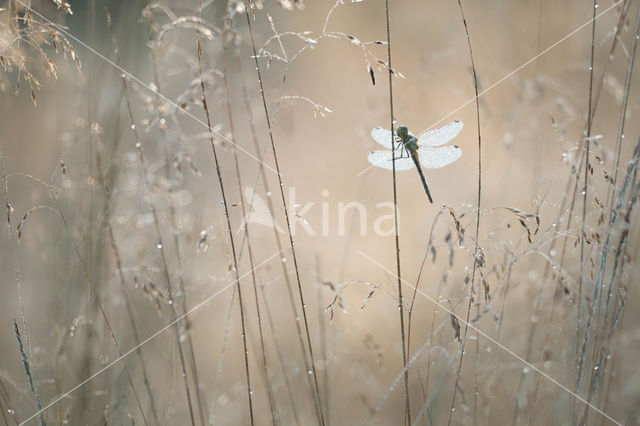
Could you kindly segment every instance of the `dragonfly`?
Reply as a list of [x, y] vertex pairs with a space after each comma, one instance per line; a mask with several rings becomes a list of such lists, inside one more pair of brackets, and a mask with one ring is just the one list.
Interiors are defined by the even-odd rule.
[[[450, 141], [459, 134], [463, 127], [463, 121], [455, 120], [439, 128], [427, 131], [417, 137], [410, 132], [406, 126], [398, 126], [395, 131], [395, 171], [402, 171], [416, 167], [426, 194], [430, 202], [434, 203], [423, 172], [422, 168], [434, 169], [443, 167], [454, 162], [461, 156], [462, 152], [458, 146], [442, 146]], [[390, 130], [377, 126], [370, 132], [373, 139], [388, 150], [375, 150], [369, 153], [368, 160], [372, 165], [386, 169], [393, 170], [392, 134]]]

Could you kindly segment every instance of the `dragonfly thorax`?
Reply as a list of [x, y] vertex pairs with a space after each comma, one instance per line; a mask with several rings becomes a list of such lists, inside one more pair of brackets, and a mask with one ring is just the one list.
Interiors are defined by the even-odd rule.
[[396, 134], [397, 138], [396, 139], [400, 144], [406, 148], [411, 150], [415, 150], [418, 148], [417, 141], [415, 137], [409, 133], [407, 126], [398, 126], [396, 129]]

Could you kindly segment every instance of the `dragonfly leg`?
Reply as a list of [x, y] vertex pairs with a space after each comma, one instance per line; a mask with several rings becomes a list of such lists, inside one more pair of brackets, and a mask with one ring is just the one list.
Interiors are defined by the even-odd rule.
[[409, 152], [401, 141], [397, 141], [398, 146], [395, 151], [399, 151], [399, 155], [396, 155], [395, 159], [397, 160], [403, 158], [410, 158], [410, 154]]

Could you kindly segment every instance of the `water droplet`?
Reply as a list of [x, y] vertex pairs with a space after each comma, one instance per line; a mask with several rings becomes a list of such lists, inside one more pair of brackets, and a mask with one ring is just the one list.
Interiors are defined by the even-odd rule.
[[141, 145], [142, 146], [140, 142], [137, 142], [135, 145], [137, 149], [141, 149]]
[[266, 193], [267, 197], [271, 197], [272, 196], [272, 192], [271, 191], [267, 191]]
[[122, 73], [121, 74], [121, 78], [126, 78], [126, 74], [124, 72]]
[[314, 374], [313, 373], [313, 372], [310, 368], [308, 371], [307, 369], [307, 374], [310, 375]]
[[130, 126], [131, 130], [135, 130], [136, 128], [135, 124], [131, 124]]
[[171, 300], [168, 300], [168, 304], [171, 305], [173, 304], [173, 300], [169, 299]]
[[281, 259], [282, 263], [286, 263], [287, 261], [286, 257], [282, 257]]
[[158, 243], [157, 246], [158, 249], [161, 249], [162, 248], [162, 244], [160, 243]]

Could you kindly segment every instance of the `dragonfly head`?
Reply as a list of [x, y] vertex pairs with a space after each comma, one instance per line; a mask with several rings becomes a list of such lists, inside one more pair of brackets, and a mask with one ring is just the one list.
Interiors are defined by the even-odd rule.
[[408, 128], [405, 126], [401, 125], [396, 128], [396, 133], [399, 138], [403, 139], [407, 138], [409, 134], [408, 132]]

